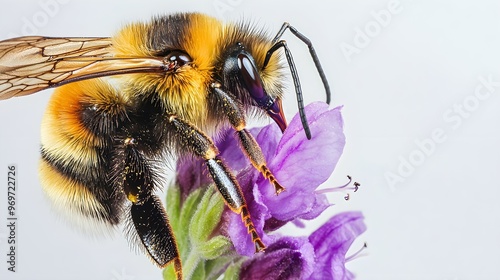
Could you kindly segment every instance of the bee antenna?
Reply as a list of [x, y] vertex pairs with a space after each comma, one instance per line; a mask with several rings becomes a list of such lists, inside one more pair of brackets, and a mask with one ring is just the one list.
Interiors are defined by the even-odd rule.
[[315, 50], [310, 40], [287, 22], [285, 22], [275, 37], [272, 42], [275, 43], [278, 41], [287, 29], [300, 40], [307, 45], [308, 49], [322, 81], [326, 94], [326, 103], [330, 105], [331, 99], [331, 90], [327, 79], [322, 66]]
[[298, 74], [292, 55], [287, 45], [285, 40], [280, 40], [281, 37], [288, 28], [293, 35], [294, 35], [308, 46], [309, 51], [324, 86], [326, 94], [326, 103], [330, 105], [331, 99], [331, 90], [327, 79], [316, 52], [310, 40], [287, 22], [285, 22], [272, 41], [273, 45], [268, 51], [264, 60], [263, 69], [268, 65], [271, 55], [279, 48], [283, 47], [285, 54], [291, 73], [295, 88], [298, 105], [299, 113], [304, 130], [308, 139], [311, 139], [311, 135], [306, 116], [305, 114], [303, 97]]

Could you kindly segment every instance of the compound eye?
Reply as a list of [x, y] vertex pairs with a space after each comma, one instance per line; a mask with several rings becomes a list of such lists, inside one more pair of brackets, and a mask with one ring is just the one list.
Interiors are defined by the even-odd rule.
[[238, 65], [240, 72], [242, 78], [245, 86], [249, 92], [252, 98], [255, 100], [259, 107], [266, 109], [273, 104], [273, 101], [266, 93], [263, 88], [261, 80], [253, 61], [245, 54], [239, 54], [237, 58]]
[[175, 51], [171, 51], [166, 57], [166, 60], [176, 67], [176, 68], [179, 67], [183, 66], [192, 62], [192, 60], [190, 56], [186, 53], [181, 51], [173, 50]]
[[283, 112], [281, 100], [279, 99], [273, 99], [264, 89], [259, 74], [253, 61], [247, 54], [241, 53], [237, 57], [238, 65], [243, 82], [253, 100], [256, 102], [258, 107], [265, 110], [268, 115], [276, 122], [282, 131], [286, 130], [287, 125], [285, 117]]

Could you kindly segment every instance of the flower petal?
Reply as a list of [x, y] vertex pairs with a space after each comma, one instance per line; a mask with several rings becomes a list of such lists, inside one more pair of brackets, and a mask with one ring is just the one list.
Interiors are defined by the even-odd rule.
[[231, 129], [225, 133], [225, 137], [219, 139], [216, 143], [217, 148], [219, 149], [220, 153], [219, 157], [225, 162], [229, 169], [236, 173], [242, 169], [246, 168], [250, 163], [248, 159], [244, 154], [240, 147], [241, 146], [237, 138], [238, 137], [235, 131]]
[[[341, 106], [328, 111], [328, 105], [324, 103], [318, 102], [306, 106], [306, 113], [308, 117], [308, 122], [312, 135], [312, 139], [308, 140], [304, 134], [302, 124], [298, 115], [293, 118], [288, 129], [285, 132], [277, 148], [276, 155], [269, 166], [276, 172], [283, 185], [298, 188], [310, 189], [312, 185], [315, 189], [330, 177], [342, 153], [345, 143], [345, 137], [343, 131], [343, 122], [340, 111]], [[282, 170], [285, 172], [277, 172]]]
[[[259, 175], [253, 166], [250, 166], [237, 174], [237, 181], [239, 182], [245, 197], [252, 221], [256, 229], [264, 244], [270, 244], [274, 239], [265, 234], [263, 230], [265, 220], [271, 217], [265, 204], [262, 203], [260, 194], [258, 188], [254, 185], [255, 177]], [[242, 221], [240, 216], [231, 211], [227, 211], [225, 219], [229, 221], [226, 231], [228, 235], [231, 239], [237, 252], [239, 255], [252, 256], [255, 254], [255, 246], [247, 230], [247, 228]]]
[[276, 124], [271, 124], [261, 128], [254, 128], [250, 130], [253, 135], [255, 135], [256, 140], [259, 144], [267, 162], [270, 162], [274, 158], [277, 148], [279, 142], [283, 134], [279, 128]]
[[[284, 221], [288, 221], [301, 216], [307, 217], [306, 213], [310, 213], [315, 205], [319, 205], [324, 210], [326, 206], [323, 198], [318, 198], [315, 192], [316, 188], [330, 177], [342, 153], [345, 143], [345, 137], [342, 130], [343, 124], [339, 107], [329, 110], [327, 105], [323, 103], [314, 103], [306, 107], [306, 112], [313, 137], [310, 141], [305, 137], [300, 120], [297, 116], [293, 119], [279, 143], [276, 155], [271, 161], [269, 166], [280, 183], [285, 187], [286, 191], [276, 196], [272, 187], [263, 180], [258, 183], [265, 204], [269, 209], [273, 217]], [[317, 216], [317, 212], [308, 216]], [[283, 207], [286, 203], [287, 207]]]
[[314, 250], [312, 245], [308, 242], [307, 238], [301, 238], [283, 237], [268, 247], [265, 253], [257, 255], [243, 264], [240, 274], [240, 280], [253, 279], [275, 279], [279, 280], [298, 279], [303, 279], [308, 277], [313, 273], [314, 257]]
[[211, 183], [211, 179], [209, 178], [206, 166], [203, 161], [193, 156], [186, 156], [177, 160], [176, 173], [176, 183], [179, 187], [181, 192], [181, 196], [183, 200], [191, 193], [195, 190], [203, 186], [205, 186]]
[[[342, 120], [339, 107], [329, 110], [327, 105], [323, 103], [315, 103], [306, 107], [306, 113], [309, 117], [310, 127], [314, 135], [312, 140], [307, 140], [303, 133], [303, 128], [299, 118], [295, 117], [283, 136], [277, 125], [269, 125], [263, 128], [252, 129], [251, 133], [257, 133], [256, 138], [270, 164], [270, 168], [278, 179], [288, 189], [277, 197], [272, 187], [267, 180], [257, 171], [250, 166], [240, 172], [236, 177], [241, 186], [253, 221], [256, 229], [265, 243], [270, 237], [263, 233], [263, 229], [275, 229], [289, 221], [296, 219], [311, 219], [317, 216], [330, 205], [324, 195], [315, 193], [316, 187], [330, 176], [341, 154], [345, 140], [342, 130]], [[250, 256], [254, 253], [254, 246], [249, 237], [246, 229], [237, 216], [229, 216], [228, 234], [235, 245], [236, 250], [239, 254]], [[264, 226], [266, 221], [275, 223]], [[278, 162], [275, 158], [281, 158], [282, 162]], [[314, 173], [309, 168], [319, 171]]]
[[329, 221], [323, 225], [310, 236], [309, 240], [314, 247], [316, 257], [315, 264], [315, 273], [309, 277], [310, 280], [321, 279], [352, 279], [352, 275], [345, 267], [345, 256], [353, 241], [362, 233], [366, 230], [366, 226], [363, 221], [364, 217], [360, 212], [345, 212], [332, 217]]
[[314, 219], [320, 215], [325, 210], [332, 205], [328, 200], [327, 196], [323, 194], [316, 194], [315, 196], [315, 200], [312, 205], [311, 210], [300, 215], [297, 218], [308, 220], [310, 220]]

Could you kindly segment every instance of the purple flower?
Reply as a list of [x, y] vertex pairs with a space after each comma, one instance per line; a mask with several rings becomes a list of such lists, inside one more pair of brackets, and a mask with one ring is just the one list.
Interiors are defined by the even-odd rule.
[[313, 273], [314, 267], [314, 249], [312, 245], [306, 237], [299, 238], [283, 237], [278, 240], [267, 248], [265, 253], [246, 261], [242, 266], [240, 273], [240, 280], [255, 279], [274, 279], [278, 280], [299, 279], [306, 279]]
[[366, 226], [363, 222], [364, 218], [360, 212], [344, 212], [333, 217], [312, 234], [308, 238], [314, 248], [315, 258], [315, 273], [311, 275], [310, 279], [354, 279], [354, 276], [345, 267], [346, 260], [345, 255], [356, 237], [366, 230]]
[[[335, 167], [342, 153], [345, 142], [343, 131], [343, 123], [339, 107], [330, 110], [327, 104], [318, 102], [310, 104], [305, 109], [313, 138], [309, 141], [305, 136], [299, 116], [295, 116], [283, 134], [276, 125], [269, 125], [263, 128], [251, 130], [266, 156], [270, 170], [274, 173], [279, 182], [287, 189], [277, 197], [270, 183], [251, 166], [241, 152], [241, 157], [235, 156], [234, 148], [228, 149], [238, 144], [232, 138], [219, 147], [222, 153], [222, 157], [226, 160], [225, 153], [229, 153], [232, 160], [227, 162], [229, 166], [241, 166], [242, 170], [237, 173], [237, 178], [243, 190], [254, 224], [264, 243], [271, 243], [275, 237], [268, 236], [265, 231], [274, 230], [288, 222], [300, 219], [313, 219], [330, 206], [324, 194], [315, 193], [318, 186], [329, 178]], [[238, 216], [227, 213], [226, 217], [229, 221], [228, 232], [239, 254], [250, 256], [254, 255], [254, 246]]]
[[265, 254], [259, 254], [248, 260], [243, 264], [240, 273], [240, 279], [307, 279], [311, 280], [320, 279], [354, 279], [354, 276], [345, 267], [346, 260], [345, 255], [354, 240], [359, 235], [365, 231], [366, 227], [363, 222], [363, 217], [361, 213], [357, 212], [346, 212], [335, 216], [308, 237], [282, 237], [268, 247]]
[[[269, 168], [286, 190], [277, 196], [273, 187], [251, 164], [239, 147], [237, 136], [228, 131], [217, 140], [216, 144], [220, 151], [220, 156], [234, 173], [242, 189], [255, 228], [263, 241], [267, 246], [265, 253], [255, 254], [255, 247], [240, 216], [228, 210], [223, 214], [218, 233], [229, 237], [237, 253], [246, 259], [239, 273], [240, 279], [353, 279], [353, 275], [345, 268], [346, 259], [345, 255], [355, 238], [366, 230], [361, 212], [341, 213], [333, 217], [308, 237], [290, 237], [270, 233], [290, 222], [300, 224], [302, 220], [310, 220], [315, 218], [331, 205], [323, 192], [315, 190], [330, 177], [343, 151], [345, 143], [341, 107], [330, 109], [326, 103], [317, 102], [306, 106], [305, 110], [312, 136], [311, 141], [306, 138], [299, 116], [295, 116], [283, 134], [275, 123], [263, 127], [250, 130], [259, 144], [266, 158]], [[211, 181], [201, 160], [187, 158], [177, 163], [177, 183], [184, 199], [194, 190], [208, 185]]]

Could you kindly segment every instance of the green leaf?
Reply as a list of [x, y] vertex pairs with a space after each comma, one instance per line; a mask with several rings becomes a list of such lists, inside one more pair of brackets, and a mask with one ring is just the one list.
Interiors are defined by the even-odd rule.
[[[216, 275], [221, 275], [227, 266], [234, 261], [237, 256], [228, 257], [228, 253], [232, 247], [230, 239], [222, 235], [218, 234], [214, 230], [218, 229], [224, 209], [224, 203], [222, 198], [213, 185], [203, 188], [199, 188], [194, 191], [182, 202], [179, 186], [172, 186], [168, 189], [167, 196], [167, 209], [180, 253], [183, 266], [183, 276], [187, 279], [204, 279], [210, 276], [211, 279], [217, 279]], [[172, 265], [168, 265], [163, 273], [164, 279], [175, 279], [175, 273]]]
[[173, 264], [169, 264], [163, 271], [163, 279], [176, 279], [176, 277], [174, 269], [174, 265]]
[[223, 275], [226, 270], [229, 266], [231, 264], [242, 258], [238, 255], [233, 253], [234, 254], [226, 254], [215, 259], [211, 260], [207, 260], [205, 263], [205, 269], [207, 274], [205, 280], [220, 280], [220, 276]]
[[232, 244], [230, 240], [227, 238], [221, 235], [214, 237], [206, 242], [200, 244], [197, 248], [202, 258], [206, 260], [210, 260], [219, 257], [230, 249]]
[[214, 187], [210, 186], [206, 191], [197, 208], [191, 220], [190, 228], [190, 232], [189, 232], [192, 243], [196, 246], [205, 242], [211, 236], [213, 231], [217, 226], [220, 222], [220, 221], [224, 207], [223, 201], [219, 194], [214, 191]]
[[172, 185], [167, 189], [166, 204], [166, 208], [167, 214], [169, 218], [170, 223], [173, 228], [178, 228], [179, 219], [181, 208], [181, 201], [180, 197], [181, 195], [180, 190], [177, 186], [173, 185]]
[[205, 263], [204, 262], [200, 262], [194, 271], [190, 278], [191, 279], [206, 279]]
[[224, 274], [223, 280], [239, 280], [239, 275], [242, 263], [243, 263], [243, 260], [239, 260], [239, 261], [230, 265], [226, 270]]
[[[174, 205], [179, 208], [175, 211], [177, 215], [177, 223], [171, 223], [176, 239], [179, 250], [180, 250], [181, 258], [185, 258], [191, 247], [191, 243], [189, 239], [190, 226], [191, 220], [197, 208], [197, 206], [201, 198], [202, 190], [198, 189], [192, 192], [185, 200], [180, 207], [180, 189], [176, 186], [171, 186], [169, 190], [168, 196], [172, 191], [173, 198], [167, 197], [167, 203], [168, 203], [175, 198], [179, 200], [179, 204], [176, 204], [174, 200]], [[170, 190], [172, 189], [178, 190], [175, 192]]]

